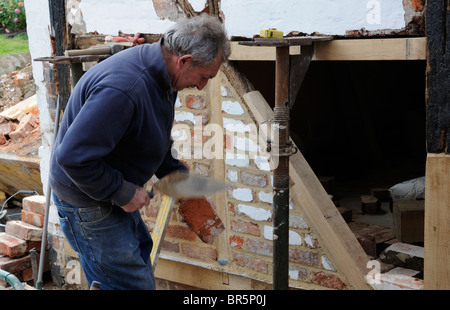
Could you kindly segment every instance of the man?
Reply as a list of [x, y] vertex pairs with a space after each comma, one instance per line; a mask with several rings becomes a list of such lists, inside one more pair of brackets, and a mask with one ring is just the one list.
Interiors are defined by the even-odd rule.
[[171, 156], [171, 130], [174, 118], [174, 105], [178, 91], [188, 87], [204, 88], [208, 81], [216, 75], [222, 62], [227, 60], [230, 50], [227, 36], [221, 23], [213, 17], [202, 15], [197, 17], [180, 21], [169, 29], [158, 43], [142, 45], [125, 50], [99, 63], [84, 74], [75, 87], [68, 102], [52, 152], [49, 178], [62, 229], [71, 247], [77, 252], [88, 282], [99, 281], [102, 289], [155, 289], [153, 270], [149, 258], [153, 241], [140, 215], [139, 209], [149, 204], [150, 198], [143, 186], [154, 175], [160, 178], [176, 170], [188, 171], [186, 166]]

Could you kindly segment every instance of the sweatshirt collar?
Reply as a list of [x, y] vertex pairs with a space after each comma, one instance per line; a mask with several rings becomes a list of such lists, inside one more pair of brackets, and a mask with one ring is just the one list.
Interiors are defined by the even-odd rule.
[[162, 37], [158, 42], [143, 45], [143, 48], [141, 54], [143, 64], [150, 73], [156, 82], [162, 90], [169, 92], [173, 92], [172, 84], [170, 80], [163, 56], [161, 48], [163, 43]]

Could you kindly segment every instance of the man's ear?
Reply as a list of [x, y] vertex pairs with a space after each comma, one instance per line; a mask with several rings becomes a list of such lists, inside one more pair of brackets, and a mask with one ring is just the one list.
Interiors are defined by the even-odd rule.
[[192, 61], [192, 55], [188, 54], [182, 56], [178, 59], [179, 65], [183, 65]]

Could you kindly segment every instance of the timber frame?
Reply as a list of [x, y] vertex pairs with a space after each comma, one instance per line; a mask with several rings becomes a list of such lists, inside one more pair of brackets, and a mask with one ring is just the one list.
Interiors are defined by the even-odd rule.
[[426, 14], [426, 30], [428, 41], [427, 82], [426, 103], [426, 137], [428, 157], [427, 162], [425, 187], [425, 219], [424, 264], [424, 289], [450, 290], [450, 284], [450, 161], [450, 56], [450, 2], [446, 0], [427, 1]]

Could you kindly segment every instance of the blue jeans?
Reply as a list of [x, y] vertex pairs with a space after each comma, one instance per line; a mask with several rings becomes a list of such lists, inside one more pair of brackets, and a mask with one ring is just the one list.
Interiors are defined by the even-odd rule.
[[150, 259], [150, 255], [153, 243], [147, 228], [140, 215], [139, 210], [129, 214], [119, 207], [111, 205], [101, 205], [93, 207], [77, 207], [60, 200], [54, 193], [53, 200], [58, 212], [61, 228], [69, 244], [78, 254], [81, 264], [89, 285], [94, 281], [101, 282], [101, 290], [155, 290], [155, 281]]

